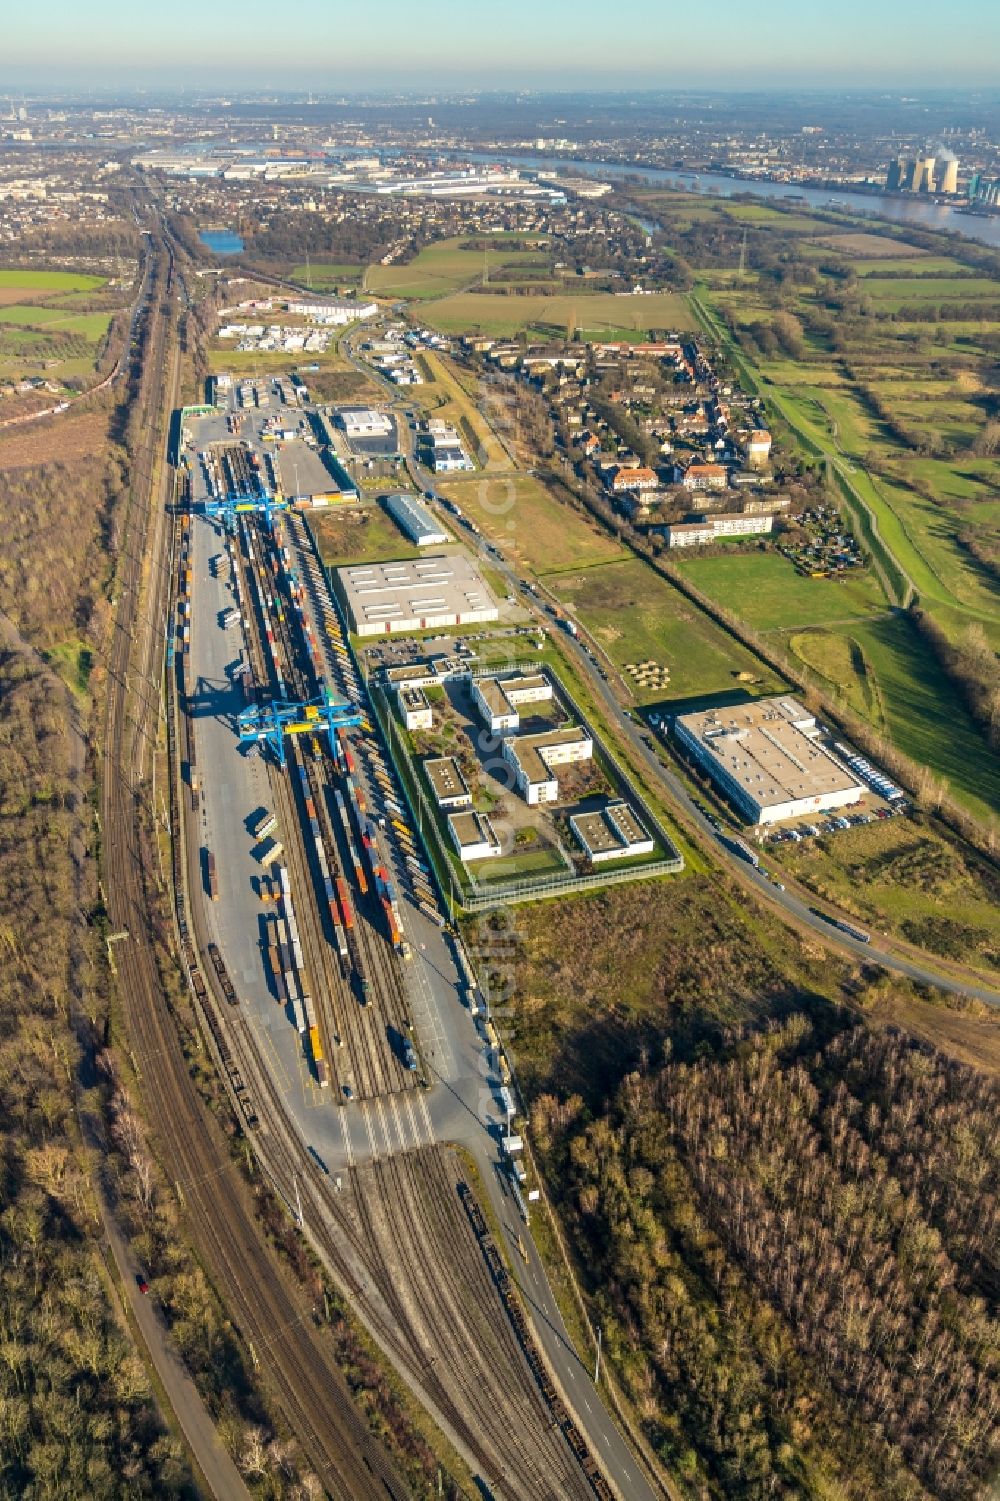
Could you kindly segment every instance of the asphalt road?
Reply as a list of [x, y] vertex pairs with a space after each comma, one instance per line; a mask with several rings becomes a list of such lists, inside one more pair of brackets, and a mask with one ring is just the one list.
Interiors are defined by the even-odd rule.
[[[647, 731], [624, 712], [607, 679], [602, 676], [585, 640], [566, 635], [566, 646], [576, 655], [577, 664], [608, 713], [628, 739], [635, 754], [668, 798], [685, 816], [701, 838], [739, 879], [751, 886], [766, 903], [783, 912], [798, 925], [807, 927], [827, 946], [883, 967], [923, 986], [935, 987], [955, 995], [979, 1000], [1000, 1009], [1000, 991], [917, 961], [875, 940], [865, 944], [836, 928], [790, 890], [781, 888], [725, 846], [719, 832], [700, 810], [683, 782], [646, 741]], [[543, 624], [547, 623], [535, 597], [501, 554], [492, 551], [486, 540], [461, 529], [462, 539], [490, 568], [501, 573], [520, 602]], [[413, 478], [423, 490], [436, 494], [435, 476], [420, 465], [410, 451], [407, 455]], [[404, 418], [399, 419], [401, 435], [409, 432]], [[390, 394], [399, 406], [403, 404], [394, 388]], [[372, 371], [355, 359], [358, 368]]]
[[[462, 1062], [449, 1077], [440, 1076], [429, 1098], [435, 1139], [463, 1140], [474, 1152], [499, 1219], [511, 1246], [522, 1236], [526, 1256], [515, 1249], [511, 1258], [547, 1360], [590, 1443], [621, 1496], [649, 1501], [658, 1493], [641, 1470], [569, 1338], [533, 1241], [523, 1231], [517, 1207], [497, 1170], [496, 1128], [487, 1102], [494, 1081], [483, 1070], [469, 1067], [469, 1035], [462, 1037], [453, 1015], [446, 1026]], [[622, 708], [585, 642], [567, 636], [567, 645], [597, 697], [628, 740], [634, 754], [696, 835], [711, 846], [737, 877], [795, 924], [807, 927], [824, 943], [924, 984], [979, 998], [1000, 1006], [1000, 993], [954, 979], [874, 944], [862, 944], [831, 927], [793, 893], [779, 888], [727, 849], [680, 779], [646, 740], [647, 730], [637, 725]], [[435, 477], [414, 460], [412, 432], [402, 411], [412, 403], [412, 394], [390, 386], [353, 354], [348, 344], [345, 349], [355, 366], [378, 383], [397, 412], [401, 447], [415, 482], [423, 490], [435, 493]], [[466, 533], [462, 539], [507, 579], [511, 591], [534, 617], [544, 618], [537, 600], [507, 563], [488, 550], [485, 541]], [[334, 1163], [363, 1159], [366, 1154], [354, 1130], [339, 1122], [322, 1143]], [[410, 1145], [401, 1127], [398, 1145], [386, 1138], [379, 1151], [387, 1154]], [[452, 991], [454, 979], [442, 966], [441, 989]], [[431, 1010], [445, 1012], [440, 994]], [[432, 989], [438, 989], [433, 976], [428, 979]]]

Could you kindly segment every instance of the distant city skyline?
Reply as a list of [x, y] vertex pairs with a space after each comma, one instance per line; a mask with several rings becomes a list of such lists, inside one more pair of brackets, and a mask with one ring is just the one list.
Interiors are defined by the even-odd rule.
[[331, 5], [328, 0], [302, 0], [285, 10], [266, 0], [208, 5], [185, 0], [147, 10], [132, 0], [51, 0], [36, 11], [17, 6], [5, 19], [0, 89], [72, 86], [309, 87], [342, 90], [376, 87], [452, 88], [687, 88], [976, 86], [993, 82], [1000, 48], [1000, 8], [983, 0], [955, 0], [946, 10], [906, 0], [850, 0], [822, 9], [790, 0], [764, 0], [751, 11], [734, 0], [720, 0], [709, 10], [651, 0], [628, 0], [611, 7], [588, 0], [508, 0], [487, 15], [451, 0], [425, 0], [420, 7], [388, 0], [370, 8]]

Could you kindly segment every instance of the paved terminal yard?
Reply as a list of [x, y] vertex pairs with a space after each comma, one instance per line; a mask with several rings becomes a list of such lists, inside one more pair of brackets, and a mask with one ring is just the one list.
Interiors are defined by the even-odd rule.
[[[205, 901], [207, 921], [273, 1068], [274, 1075], [307, 1143], [333, 1164], [347, 1164], [436, 1138], [469, 1135], [470, 1122], [496, 1129], [502, 1117], [498, 1101], [500, 1079], [488, 1066], [482, 1038], [460, 995], [461, 980], [449, 939], [419, 907], [409, 881], [405, 850], [391, 828], [399, 784], [388, 794], [382, 784], [391, 765], [377, 738], [355, 730], [351, 736], [357, 780], [369, 809], [387, 825], [377, 830], [380, 852], [394, 881], [411, 960], [398, 961], [420, 1051], [430, 1078], [449, 1087], [402, 1099], [394, 1089], [390, 1103], [345, 1099], [336, 1089], [320, 1089], [290, 1012], [276, 1000], [267, 970], [263, 932], [273, 907], [259, 898], [261, 878], [269, 875], [256, 853], [262, 844], [251, 831], [263, 812], [275, 808], [273, 779], [284, 775], [259, 755], [238, 749], [236, 716], [246, 703], [238, 675], [249, 656], [241, 628], [223, 628], [223, 613], [235, 604], [228, 569], [211, 566], [226, 550], [226, 538], [221, 524], [197, 514], [192, 522], [193, 602], [190, 665], [193, 725], [201, 791], [197, 816], [198, 845], [215, 856], [218, 899]], [[295, 552], [314, 638], [321, 637], [320, 603], [333, 607], [319, 565], [312, 563], [305, 530], [293, 521], [285, 530]], [[314, 891], [292, 889], [296, 913], [316, 899]], [[271, 835], [284, 845], [302, 833], [279, 825]]]
[[[276, 806], [275, 779], [293, 777], [237, 744], [236, 717], [245, 702], [240, 673], [250, 649], [240, 629], [221, 625], [234, 600], [233, 576], [216, 562], [227, 546], [221, 526], [199, 515], [192, 520], [192, 620], [189, 679], [200, 797], [189, 833], [216, 856], [215, 897], [206, 889], [199, 894], [212, 940], [218, 944], [271, 1078], [310, 1158], [339, 1189], [338, 1204], [357, 1238], [354, 1253], [342, 1246], [343, 1265], [372, 1278], [404, 1337], [402, 1359], [416, 1359], [415, 1383], [484, 1478], [505, 1481], [504, 1494], [529, 1498], [585, 1497], [594, 1494], [566, 1439], [556, 1426], [458, 1200], [456, 1167], [433, 1141], [490, 1132], [494, 1142], [502, 1116], [497, 1106], [498, 1078], [492, 1073], [473, 1019], [459, 1000], [459, 976], [442, 930], [400, 891], [400, 913], [413, 958], [399, 961], [431, 1088], [392, 1089], [359, 1103], [319, 1086], [290, 1010], [277, 1002], [265, 968], [261, 931], [268, 909], [258, 898], [262, 871], [252, 831], [264, 810]], [[375, 737], [354, 732], [352, 766], [370, 810], [378, 809], [387, 765]], [[292, 523], [285, 532], [319, 619], [325, 586], [320, 569], [311, 569], [305, 534]], [[402, 875], [403, 863], [380, 829], [380, 852]], [[301, 919], [314, 894], [300, 887], [293, 894]], [[283, 857], [302, 831], [285, 828]], [[245, 616], [251, 606], [244, 586], [241, 601]], [[379, 993], [366, 1010], [383, 1005]]]
[[[262, 683], [268, 649], [290, 679], [295, 630], [310, 643], [311, 662], [339, 698], [360, 692], [336, 609], [301, 516], [289, 512], [279, 524], [285, 562], [270, 547], [263, 518], [242, 517], [231, 540], [219, 523], [197, 512], [191, 522], [190, 650], [187, 677], [199, 794], [187, 831], [200, 850], [214, 855], [214, 883], [204, 863], [200, 902], [211, 941], [217, 944], [288, 1124], [299, 1140], [297, 1174], [316, 1172], [360, 1237], [353, 1254], [343, 1234], [328, 1242], [361, 1272], [359, 1289], [373, 1276], [397, 1308], [395, 1345], [370, 1299], [357, 1306], [403, 1371], [416, 1359], [411, 1380], [487, 1484], [507, 1496], [556, 1498], [596, 1493], [569, 1451], [579, 1452], [568, 1429], [560, 1434], [517, 1340], [511, 1342], [499, 1300], [480, 1329], [471, 1318], [469, 1301], [485, 1309], [495, 1298], [492, 1278], [458, 1211], [455, 1167], [433, 1143], [464, 1142], [475, 1154], [534, 1313], [537, 1335], [595, 1449], [637, 1498], [652, 1494], [602, 1405], [587, 1394], [589, 1379], [571, 1346], [532, 1245], [518, 1258], [522, 1221], [499, 1161], [499, 1141], [508, 1119], [500, 1093], [499, 1060], [480, 1017], [464, 1005], [466, 983], [421, 868], [425, 861], [376, 724], [347, 732], [351, 776], [367, 811], [376, 859], [392, 885], [400, 928], [394, 953], [380, 908], [358, 888], [347, 841], [337, 833], [335, 804], [322, 805], [345, 781], [310, 733], [297, 738], [285, 772], [238, 743], [236, 716], [247, 703], [241, 673], [251, 660]], [[268, 838], [284, 846], [272, 869], [284, 864], [320, 1014], [331, 1084], [324, 1089], [291, 1007], [278, 1001], [265, 935], [276, 905], [261, 900], [262, 882], [276, 884], [254, 831], [267, 811], [277, 816]], [[330, 856], [343, 873], [361, 947], [350, 950], [374, 983], [367, 1008], [342, 976], [308, 855], [310, 810], [319, 817]], [[387, 1036], [389, 1015], [411, 1025], [423, 1088], [404, 1065], [397, 1038]], [[347, 1097], [340, 1085], [364, 1036], [371, 1066], [364, 1088]], [[342, 1053], [331, 1040], [338, 1028], [348, 1033]], [[226, 628], [227, 610], [243, 615]]]

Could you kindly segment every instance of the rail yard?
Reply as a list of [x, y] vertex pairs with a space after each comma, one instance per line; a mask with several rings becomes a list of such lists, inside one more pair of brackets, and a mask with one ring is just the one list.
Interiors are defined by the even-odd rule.
[[[162, 935], [150, 912], [148, 885], [151, 873], [149, 839], [140, 793], [140, 778], [154, 750], [159, 675], [157, 632], [149, 625], [165, 607], [168, 584], [169, 531], [164, 505], [166, 475], [158, 481], [159, 441], [166, 436], [165, 415], [175, 403], [179, 369], [171, 294], [175, 274], [173, 247], [163, 234], [154, 249], [139, 395], [149, 441], [145, 468], [136, 475], [135, 497], [127, 518], [116, 625], [109, 664], [110, 689], [105, 723], [101, 815], [104, 839], [108, 918], [128, 939], [119, 946], [117, 965], [129, 1040], [151, 1115], [159, 1122], [162, 1160], [182, 1199], [195, 1244], [247, 1341], [269, 1354], [270, 1381], [281, 1406], [329, 1493], [340, 1498], [405, 1496], [408, 1492], [353, 1407], [344, 1379], [311, 1322], [303, 1300], [290, 1293], [275, 1258], [258, 1229], [224, 1141], [206, 1113], [190, 1075], [176, 1026], [166, 1004], [156, 945]], [[158, 562], [151, 574], [145, 616], [139, 610], [143, 560], [147, 551]]]
[[369, 711], [342, 617], [301, 516], [254, 482], [254, 469], [232, 444], [213, 467], [206, 491], [175, 509], [170, 550], [173, 597], [167, 648], [173, 782], [174, 877], [183, 960], [220, 1068], [259, 1162], [366, 1326], [468, 1464], [484, 1493], [502, 1498], [610, 1497], [625, 1492], [604, 1474], [609, 1449], [637, 1496], [653, 1495], [603, 1409], [588, 1398], [589, 1434], [566, 1389], [586, 1378], [553, 1306], [535, 1328], [452, 1143], [472, 1152], [512, 1248], [528, 1215], [504, 1141], [510, 1132], [511, 1105], [493, 1028], [470, 1007], [469, 967], [437, 901], [400, 785]]

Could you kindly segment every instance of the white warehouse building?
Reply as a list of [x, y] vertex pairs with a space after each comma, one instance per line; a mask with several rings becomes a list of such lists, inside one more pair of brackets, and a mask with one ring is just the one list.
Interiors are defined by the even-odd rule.
[[393, 431], [393, 418], [385, 412], [372, 409], [344, 408], [337, 413], [337, 420], [349, 438], [375, 438], [388, 437]]
[[334, 299], [291, 300], [287, 302], [286, 309], [291, 314], [304, 317], [316, 323], [331, 325], [344, 325], [360, 319], [368, 319], [374, 317], [378, 311], [376, 302], [359, 302], [353, 299]]
[[866, 790], [852, 773], [821, 743], [815, 718], [796, 699], [784, 696], [678, 716], [672, 728], [679, 742], [750, 821], [762, 825], [843, 807], [857, 802]]
[[338, 568], [335, 583], [348, 613], [351, 631], [360, 636], [400, 633], [498, 620], [499, 609], [475, 564], [462, 554]]

